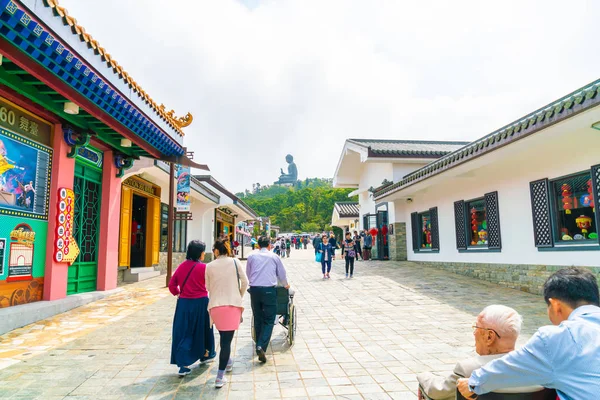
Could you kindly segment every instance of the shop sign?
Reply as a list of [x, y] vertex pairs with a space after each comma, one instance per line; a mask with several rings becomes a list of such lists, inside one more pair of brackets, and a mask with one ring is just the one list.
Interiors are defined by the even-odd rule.
[[19, 224], [11, 231], [10, 236], [11, 241], [9, 259], [9, 266], [7, 282], [32, 279], [32, 272], [34, 248], [35, 237], [35, 233], [29, 225], [25, 224]]
[[177, 201], [176, 208], [177, 212], [189, 212], [191, 208], [190, 203], [190, 188], [191, 170], [189, 166], [177, 165]]
[[130, 177], [123, 182], [124, 185], [128, 186], [153, 196], [158, 196], [158, 194], [155, 186], [148, 182], [136, 179], [134, 177]]
[[48, 192], [50, 180], [52, 157], [52, 150], [10, 131], [0, 128], [0, 214], [37, 219], [46, 219], [49, 202]]
[[59, 197], [58, 202], [57, 225], [54, 246], [54, 258], [55, 262], [72, 264], [78, 257], [80, 250], [72, 234], [74, 227], [74, 219], [75, 197], [72, 189], [64, 188], [60, 188], [58, 195]]
[[103, 164], [103, 153], [100, 151], [90, 147], [80, 147], [77, 152], [77, 157], [90, 163], [99, 168], [102, 168]]
[[217, 211], [217, 220], [231, 224], [235, 223], [234, 222], [234, 217], [223, 212], [224, 211], [218, 210]]
[[6, 244], [6, 240], [7, 239], [3, 238], [1, 239], [0, 240], [0, 275], [3, 275], [4, 273], [4, 257]]
[[49, 124], [32, 116], [28, 113], [13, 105], [0, 97], [0, 125], [14, 132], [32, 139], [43, 144], [51, 145], [51, 138], [52, 126]]

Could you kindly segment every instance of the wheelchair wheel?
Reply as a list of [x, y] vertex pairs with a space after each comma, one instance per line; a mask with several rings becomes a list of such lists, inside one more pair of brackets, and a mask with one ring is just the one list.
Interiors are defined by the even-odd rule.
[[296, 309], [295, 305], [291, 304], [290, 305], [289, 311], [288, 332], [288, 342], [291, 347], [294, 343], [294, 341], [296, 336], [296, 332], [297, 318]]

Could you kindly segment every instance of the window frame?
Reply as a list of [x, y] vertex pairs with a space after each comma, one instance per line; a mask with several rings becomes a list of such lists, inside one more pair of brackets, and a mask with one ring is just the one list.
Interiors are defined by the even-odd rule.
[[431, 217], [431, 210], [427, 210], [422, 212], [417, 212], [417, 223], [418, 221], [417, 228], [419, 234], [417, 237], [417, 241], [418, 251], [421, 252], [430, 252], [434, 250], [432, 247], [428, 248], [427, 247], [423, 247], [423, 238], [422, 234], [423, 230], [423, 223], [422, 216], [426, 214], [427, 214], [429, 219], [429, 223], [432, 224]]
[[[552, 246], [538, 247], [538, 251], [575, 251], [600, 250], [600, 244], [599, 239], [592, 239], [565, 241], [559, 238], [559, 206], [554, 192], [556, 183], [568, 179], [581, 175], [587, 175], [593, 180], [592, 170], [588, 169], [565, 175], [553, 178], [548, 178], [548, 188], [550, 221], [553, 244]], [[600, 211], [596, 204], [596, 210], [593, 214], [592, 218], [595, 223], [599, 220], [598, 216]], [[599, 226], [596, 223], [596, 234], [599, 230]]]
[[[416, 231], [411, 227], [412, 236], [416, 233], [416, 247], [413, 247], [413, 253], [439, 253], [440, 247], [441, 247], [439, 233], [439, 212], [437, 207], [433, 207], [420, 212], [414, 212], [413, 214], [416, 219]], [[422, 225], [422, 215], [429, 214], [430, 223], [431, 225], [432, 247], [426, 248], [428, 247], [423, 248], [422, 233], [423, 226]], [[411, 217], [411, 225], [414, 224], [415, 220]], [[437, 241], [437, 247], [433, 246]]]
[[[489, 248], [489, 239], [487, 244], [478, 244], [474, 245], [470, 244], [471, 242], [471, 230], [469, 217], [470, 215], [470, 209], [469, 205], [474, 202], [482, 201], [484, 205], [485, 219], [487, 226], [488, 220], [488, 214], [487, 205], [485, 200], [485, 196], [479, 197], [464, 201], [465, 207], [465, 232], [466, 236], [467, 250], [472, 249], [476, 250]], [[486, 227], [486, 234], [488, 231]]]
[[[187, 230], [188, 220], [178, 220], [174, 220], [173, 233], [173, 241], [172, 246], [173, 252], [180, 253], [185, 253], [187, 250]], [[167, 252], [168, 233], [164, 236], [162, 232], [163, 227], [163, 223], [166, 223], [168, 228], [168, 214], [169, 208], [167, 204], [161, 202], [160, 236], [160, 252]], [[176, 208], [174, 208], [174, 215], [177, 213]], [[175, 245], [179, 244], [179, 246]]]
[[[457, 250], [459, 253], [498, 252], [502, 251], [501, 229], [500, 216], [500, 204], [499, 193], [496, 191], [492, 191], [481, 196], [466, 200], [461, 200], [454, 202], [455, 208], [455, 231], [457, 235], [460, 224], [465, 232], [463, 232], [465, 243], [465, 247], [458, 247], [458, 236], [457, 237]], [[488, 235], [487, 244], [481, 245], [471, 245], [471, 239], [470, 214], [469, 204], [473, 202], [484, 200], [487, 225], [487, 231]], [[462, 203], [462, 221], [458, 221], [456, 217], [457, 212], [456, 207], [457, 203]], [[495, 240], [496, 244], [490, 248], [490, 231], [494, 231], [496, 236]], [[494, 213], [490, 214], [490, 204], [492, 206]], [[495, 223], [492, 230], [492, 222], [497, 222], [497, 227]]]

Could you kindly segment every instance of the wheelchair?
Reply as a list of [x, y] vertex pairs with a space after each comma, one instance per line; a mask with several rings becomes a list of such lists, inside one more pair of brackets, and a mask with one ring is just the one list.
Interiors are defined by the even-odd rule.
[[[277, 311], [276, 322], [287, 330], [287, 340], [290, 346], [292, 346], [296, 337], [297, 315], [296, 308], [293, 302], [294, 296], [294, 291], [281, 287], [277, 287], [276, 291], [277, 299]], [[256, 335], [254, 327], [254, 316], [251, 322], [251, 330], [252, 340], [256, 343]]]
[[[557, 400], [557, 395], [555, 389], [539, 388], [541, 390], [524, 392], [510, 392], [506, 391], [498, 392], [492, 392], [482, 395], [477, 396], [477, 400]], [[419, 384], [418, 399], [421, 400], [433, 400], [425, 394], [421, 386]], [[466, 400], [457, 389], [456, 392], [456, 400]]]

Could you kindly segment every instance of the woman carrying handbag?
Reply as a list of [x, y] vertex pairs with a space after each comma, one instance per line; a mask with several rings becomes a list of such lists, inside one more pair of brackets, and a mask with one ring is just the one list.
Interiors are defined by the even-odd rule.
[[318, 253], [316, 257], [318, 262], [320, 262], [322, 267], [323, 280], [330, 279], [330, 272], [331, 268], [332, 260], [335, 260], [335, 250], [331, 244], [330, 244], [326, 235], [323, 235], [321, 243], [318, 246]]
[[206, 286], [210, 294], [210, 300], [208, 306], [211, 319], [219, 331], [220, 337], [220, 348], [218, 372], [215, 382], [215, 388], [221, 388], [228, 382], [224, 376], [225, 372], [231, 372], [233, 368], [233, 361], [231, 357], [231, 345], [235, 332], [239, 328], [243, 311], [242, 300], [248, 286], [248, 280], [239, 262], [234, 258], [228, 256], [229, 253], [224, 240], [216, 240], [213, 249], [215, 260], [209, 263], [206, 270]]
[[195, 240], [188, 243], [186, 259], [175, 271], [168, 285], [171, 293], [178, 298], [173, 322], [171, 364], [179, 365], [179, 376], [185, 376], [191, 372], [190, 366], [199, 360], [203, 362], [215, 357], [214, 342], [214, 337], [207, 308], [209, 303], [205, 280], [206, 264], [201, 262], [204, 258], [206, 245], [202, 242]]

